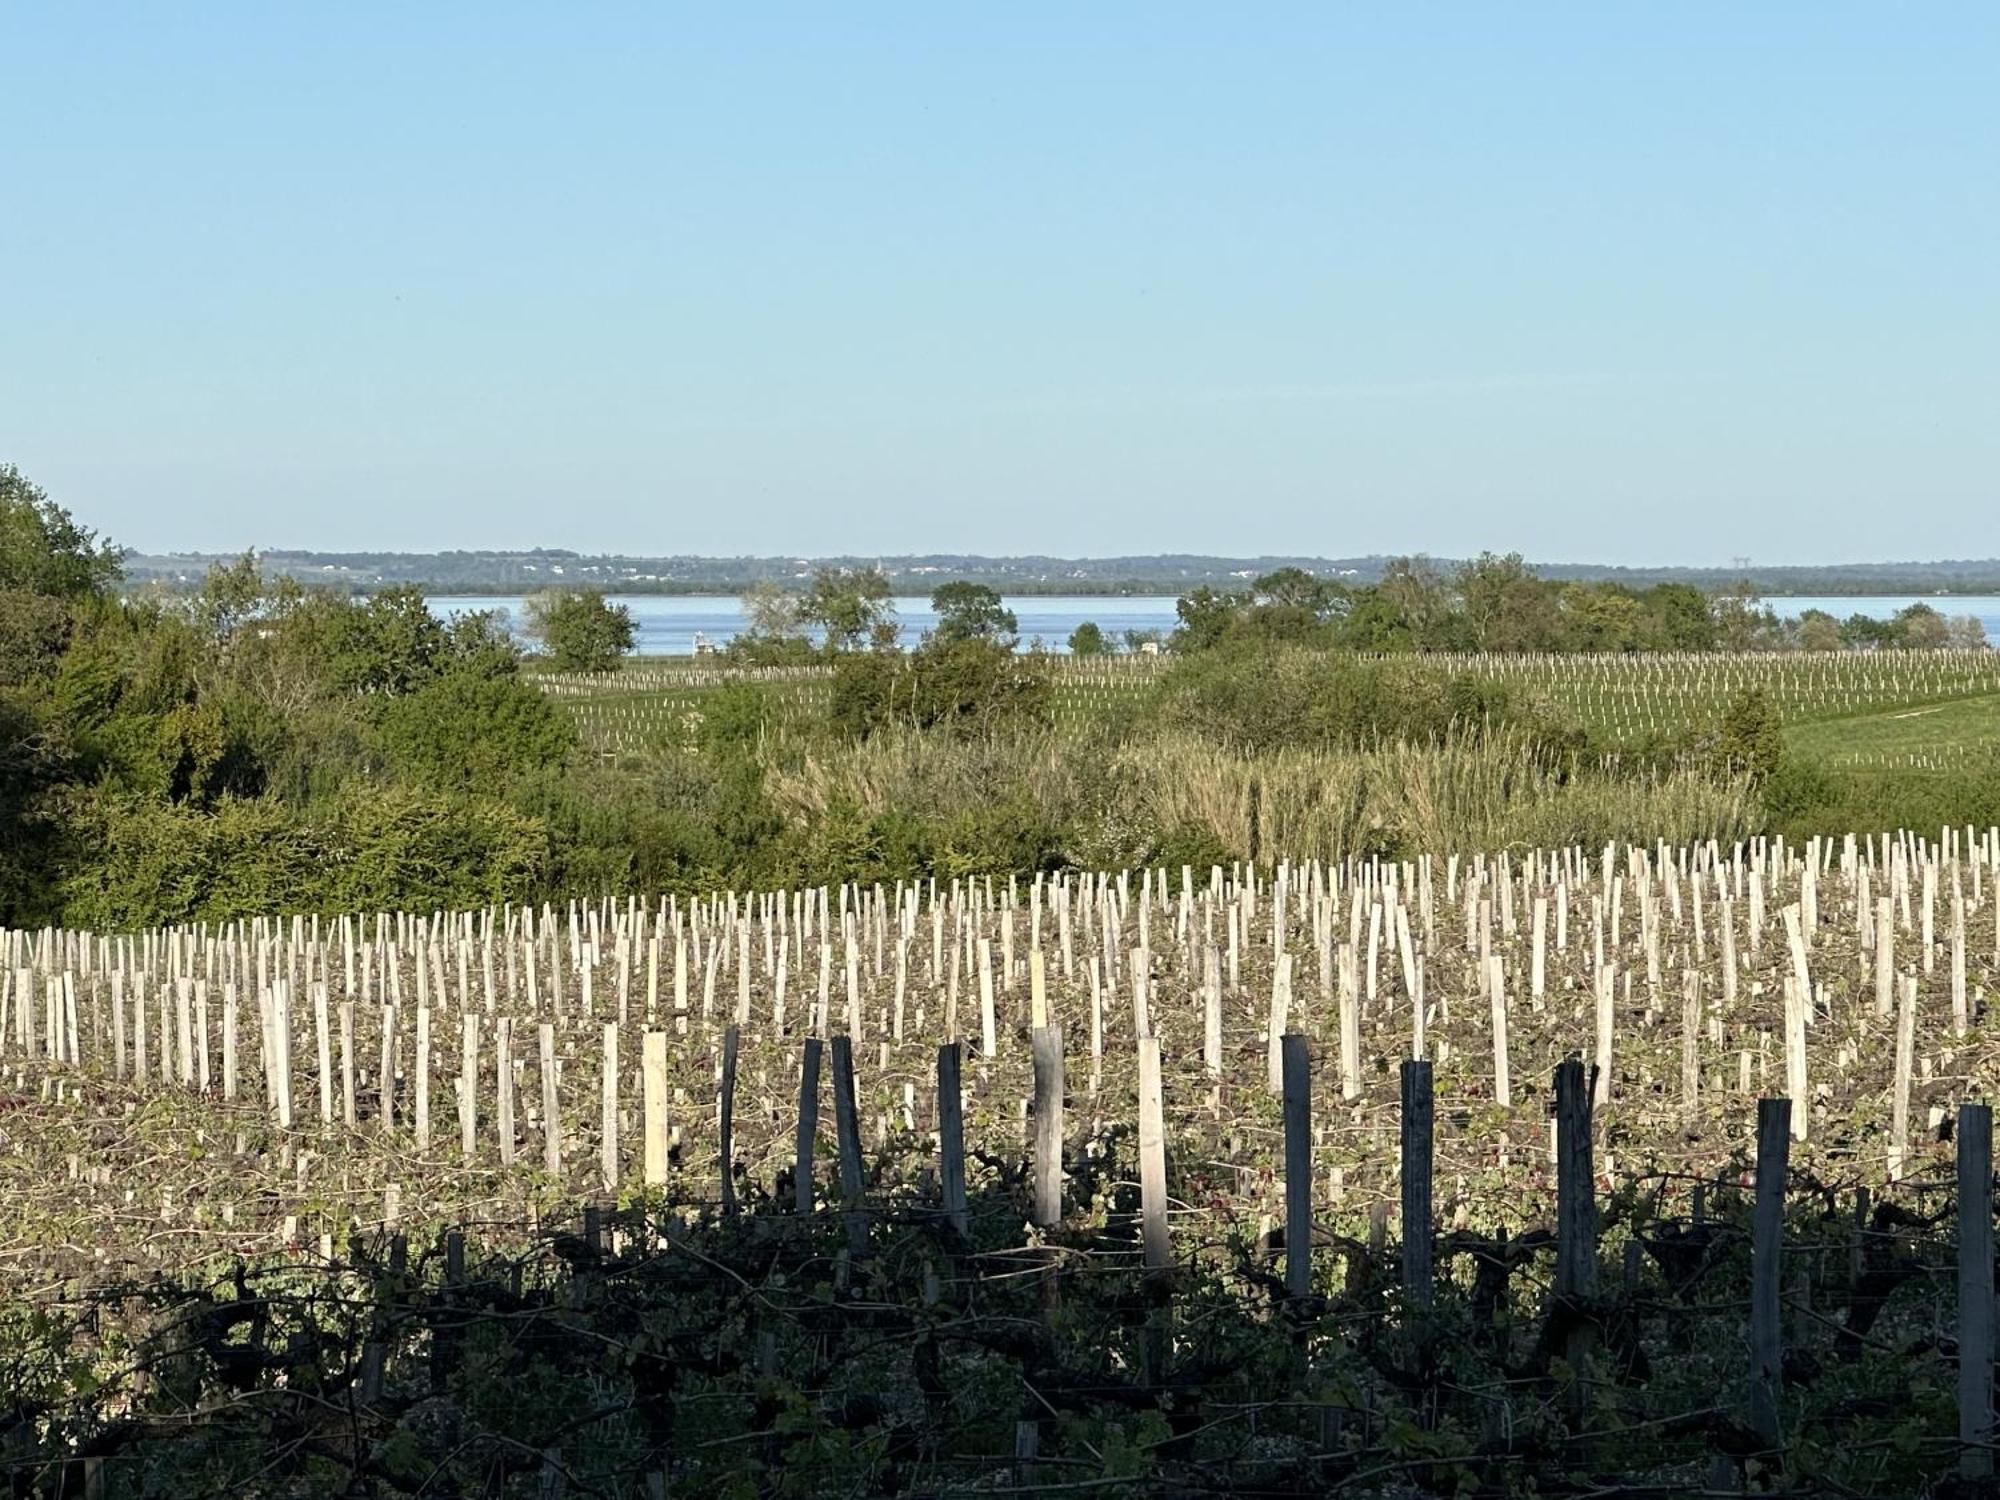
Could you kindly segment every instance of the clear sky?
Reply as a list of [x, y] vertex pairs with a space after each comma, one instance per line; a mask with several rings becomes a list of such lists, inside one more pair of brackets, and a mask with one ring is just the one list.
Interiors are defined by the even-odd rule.
[[1785, 4], [816, 5], [77, 4], [0, 4], [0, 450], [84, 519], [142, 548], [556, 546], [636, 552], [1381, 552], [1516, 549], [1553, 561], [1771, 562], [2000, 555], [2000, 4]]

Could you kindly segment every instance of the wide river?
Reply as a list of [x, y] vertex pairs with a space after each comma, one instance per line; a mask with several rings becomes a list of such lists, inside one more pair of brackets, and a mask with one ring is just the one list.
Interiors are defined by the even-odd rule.
[[[1039, 640], [1052, 650], [1064, 651], [1069, 634], [1083, 621], [1095, 621], [1114, 640], [1127, 630], [1171, 631], [1177, 623], [1174, 598], [1165, 596], [1084, 596], [1038, 595], [1009, 597], [1006, 602], [1016, 614], [1023, 644]], [[737, 597], [634, 594], [609, 596], [630, 608], [638, 628], [637, 652], [644, 655], [693, 655], [697, 638], [721, 645], [746, 628]], [[1767, 601], [1781, 618], [1795, 618], [1808, 609], [1819, 608], [1841, 619], [1857, 613], [1884, 619], [1920, 599], [1947, 616], [1971, 614], [1983, 622], [1989, 639], [2000, 644], [2000, 596], [1902, 596], [1773, 597]], [[523, 600], [518, 597], [434, 596], [428, 602], [436, 613], [490, 609], [505, 611], [517, 629]], [[895, 598], [896, 617], [908, 642], [937, 622], [926, 597]]]

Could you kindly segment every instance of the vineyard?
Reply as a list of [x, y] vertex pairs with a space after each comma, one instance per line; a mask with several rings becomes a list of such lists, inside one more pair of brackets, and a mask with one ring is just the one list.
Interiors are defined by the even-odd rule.
[[1432, 1493], [1666, 1493], [1763, 1487], [1885, 1496], [1988, 1472], [1993, 1434], [1989, 992], [2000, 970], [2000, 830], [1941, 835], [1558, 849], [1481, 856], [803, 889], [458, 912], [303, 915], [122, 933], [8, 931], [0, 941], [0, 1202], [7, 1204], [0, 1368], [13, 1395], [0, 1443], [17, 1494]]
[[[1961, 764], [2000, 729], [2000, 654], [1986, 649], [1932, 651], [1573, 655], [1431, 655], [1420, 660], [1438, 674], [1463, 674], [1508, 685], [1529, 701], [1547, 704], [1592, 733], [1601, 748], [1615, 750], [1714, 727], [1724, 707], [1741, 694], [1760, 691], [1780, 714], [1796, 747], [1829, 765], [1852, 769], [1943, 768]], [[612, 676], [545, 673], [535, 679], [575, 714], [587, 744], [603, 753], [630, 754], [686, 737], [707, 693], [729, 682], [755, 683], [771, 694], [781, 721], [824, 713], [831, 677], [829, 667], [732, 668], [653, 658]], [[1159, 682], [1172, 659], [1153, 656], [1077, 658], [1047, 657], [1052, 689], [1051, 715], [1057, 729], [1087, 726], [1113, 707], [1136, 703]]]

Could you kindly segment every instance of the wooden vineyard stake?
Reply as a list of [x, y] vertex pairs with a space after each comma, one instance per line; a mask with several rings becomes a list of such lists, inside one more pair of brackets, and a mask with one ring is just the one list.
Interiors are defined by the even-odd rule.
[[1400, 1072], [1401, 1096], [1400, 1133], [1402, 1230], [1402, 1277], [1405, 1293], [1415, 1306], [1429, 1307], [1432, 1296], [1433, 1067], [1429, 1061], [1413, 1059], [1402, 1062]]
[[718, 1150], [721, 1176], [720, 1198], [723, 1216], [734, 1217], [738, 1208], [734, 1179], [734, 1114], [740, 1039], [739, 1029], [731, 1024], [724, 1032], [723, 1065], [719, 1106]]
[[794, 1211], [800, 1215], [811, 1214], [814, 1204], [814, 1158], [818, 1116], [818, 1099], [823, 1043], [818, 1037], [807, 1037], [803, 1043], [794, 1157]]
[[1993, 1200], [1992, 1109], [1987, 1104], [1961, 1103], [1956, 1124], [1958, 1220], [1958, 1278], [1957, 1379], [1961, 1475], [1974, 1480], [1993, 1474], [1994, 1247]]
[[1033, 1060], [1035, 1146], [1032, 1220], [1037, 1226], [1048, 1227], [1059, 1224], [1062, 1214], [1064, 1070], [1062, 1032], [1057, 1026], [1042, 1025], [1032, 1032]]
[[960, 1043], [954, 1040], [939, 1045], [937, 1056], [938, 1107], [941, 1193], [945, 1215], [961, 1236], [969, 1234], [963, 1131]]
[[1312, 1204], [1312, 1143], [1310, 1058], [1306, 1039], [1301, 1033], [1287, 1031], [1282, 1037], [1282, 1107], [1284, 1131], [1286, 1287], [1292, 1297], [1305, 1297], [1311, 1290]]
[[831, 1038], [832, 1077], [843, 1211], [853, 1256], [858, 1260], [867, 1257], [869, 1250], [868, 1225], [864, 1202], [865, 1184], [851, 1037], [841, 1034]]
[[1596, 1226], [1590, 1096], [1586, 1092], [1582, 1061], [1572, 1058], [1558, 1064], [1555, 1076], [1557, 1147], [1557, 1259], [1555, 1289], [1558, 1297], [1574, 1301], [1590, 1297], [1595, 1291], [1596, 1255]]

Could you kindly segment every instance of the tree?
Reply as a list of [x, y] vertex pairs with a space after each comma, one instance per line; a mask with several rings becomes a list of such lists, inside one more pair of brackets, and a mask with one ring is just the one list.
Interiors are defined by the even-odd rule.
[[1220, 591], [1204, 583], [1177, 599], [1176, 612], [1181, 623], [1172, 638], [1176, 649], [1189, 652], [1211, 649], [1219, 645], [1229, 636], [1241, 613], [1251, 603], [1248, 593]]
[[599, 673], [615, 670], [621, 657], [634, 648], [636, 625], [627, 606], [609, 604], [600, 588], [550, 590], [532, 597], [526, 605], [526, 633], [541, 642], [557, 670]]
[[324, 646], [328, 679], [337, 690], [398, 696], [434, 678], [447, 651], [448, 639], [444, 624], [430, 612], [420, 588], [410, 583], [382, 588], [363, 603], [338, 609], [329, 617]]
[[1953, 616], [1948, 622], [1948, 628], [1951, 646], [1960, 649], [1984, 649], [1989, 645], [1984, 625], [1976, 615]]
[[1839, 621], [1828, 612], [1816, 609], [1808, 609], [1802, 613], [1797, 623], [1797, 639], [1800, 650], [1812, 652], [1840, 651], [1846, 646]]
[[1661, 583], [1640, 595], [1648, 617], [1649, 648], [1676, 651], [1713, 651], [1718, 645], [1718, 630], [1706, 596], [1691, 584]]
[[1950, 644], [1950, 632], [1945, 618], [1929, 604], [1916, 602], [1898, 612], [1893, 619], [1894, 643], [1899, 649], [1914, 650], [1938, 649]]
[[749, 633], [774, 638], [794, 637], [799, 633], [800, 617], [800, 597], [768, 578], [753, 583], [740, 598], [741, 609], [749, 625]]
[[1560, 624], [1552, 589], [1529, 569], [1518, 552], [1501, 556], [1488, 552], [1460, 567], [1456, 580], [1476, 650], [1508, 652], [1535, 652], [1553, 650], [1559, 644]]
[[1422, 650], [1452, 650], [1468, 648], [1470, 640], [1465, 618], [1453, 601], [1451, 581], [1425, 556], [1391, 558], [1371, 600], [1365, 601], [1369, 619], [1358, 628], [1350, 611], [1349, 628], [1357, 630], [1355, 644], [1365, 649], [1390, 649], [1392, 644]]
[[1738, 652], [1756, 650], [1770, 643], [1778, 628], [1775, 613], [1760, 600], [1753, 585], [1746, 580], [1716, 593], [1711, 603], [1720, 645], [1725, 649]]
[[1093, 621], [1083, 621], [1069, 636], [1067, 644], [1071, 654], [1080, 657], [1094, 657], [1112, 654], [1114, 648], [1102, 629]]
[[988, 586], [969, 581], [954, 581], [940, 586], [931, 594], [931, 604], [939, 619], [934, 634], [943, 641], [984, 640], [1004, 644], [1011, 648], [1018, 636], [1018, 620], [997, 592]]
[[1563, 586], [1558, 597], [1565, 627], [1567, 649], [1590, 652], [1629, 652], [1640, 648], [1643, 618], [1640, 601], [1628, 591], [1614, 584], [1573, 582]]
[[813, 648], [803, 633], [800, 616], [801, 604], [799, 595], [768, 579], [755, 582], [740, 596], [740, 605], [748, 627], [723, 646], [723, 654], [731, 660], [753, 665], [802, 664], [812, 658]]
[[1777, 770], [1785, 755], [1782, 722], [1775, 707], [1761, 688], [1740, 692], [1726, 708], [1717, 733], [1717, 753], [1724, 769], [1731, 774], [1748, 775], [1753, 781], [1761, 782]]
[[0, 590], [20, 590], [53, 597], [72, 598], [105, 593], [122, 574], [119, 549], [78, 524], [13, 465], [0, 465]]
[[855, 649], [865, 640], [882, 645], [884, 626], [893, 645], [894, 613], [888, 580], [879, 568], [852, 569], [821, 567], [799, 599], [798, 619], [801, 623], [821, 628], [828, 653]]
[[264, 586], [255, 551], [247, 551], [232, 562], [211, 564], [192, 603], [197, 622], [210, 637], [224, 641], [233, 635], [238, 625], [256, 614], [264, 596]]

